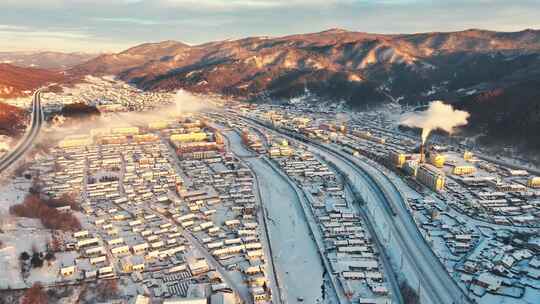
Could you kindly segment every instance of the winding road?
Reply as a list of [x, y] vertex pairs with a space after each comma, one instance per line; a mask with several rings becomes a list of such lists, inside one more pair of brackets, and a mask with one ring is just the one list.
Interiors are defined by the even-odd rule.
[[13, 150], [5, 154], [0, 160], [0, 174], [7, 170], [9, 168], [15, 163], [31, 148], [34, 141], [39, 133], [44, 119], [44, 115], [41, 106], [41, 91], [37, 89], [33, 96], [32, 107], [32, 114], [31, 123], [24, 136]]

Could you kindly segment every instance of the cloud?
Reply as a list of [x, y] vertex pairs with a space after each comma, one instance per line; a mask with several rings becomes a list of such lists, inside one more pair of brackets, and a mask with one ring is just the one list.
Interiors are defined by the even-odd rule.
[[20, 7], [35, 6], [39, 6], [43, 8], [50, 7], [71, 6], [92, 4], [95, 5], [105, 5], [109, 4], [115, 5], [130, 4], [144, 2], [148, 0], [2, 0], [1, 3], [2, 6]]
[[0, 7], [33, 7], [38, 6], [45, 9], [48, 8], [69, 7], [86, 6], [90, 5], [95, 6], [101, 6], [105, 8], [110, 7], [126, 6], [167, 7], [188, 7], [192, 9], [199, 8], [209, 9], [244, 8], [270, 8], [287, 6], [332, 5], [342, 3], [352, 3], [356, 0], [262, 0], [1, 0]]
[[[443, 1], [421, 0], [0, 0], [0, 48], [51, 47], [58, 48], [65, 46], [72, 50], [85, 51], [89, 48], [93, 51], [99, 50], [116, 51], [139, 43], [166, 40], [190, 41], [196, 44], [217, 40], [250, 36], [277, 36], [308, 32], [315, 32], [335, 27], [365, 32], [386, 33], [403, 33], [437, 31], [450, 31], [474, 28], [509, 31], [515, 31], [539, 26], [540, 4], [537, 0], [461, 0]], [[18, 39], [15, 32], [21, 32], [22, 39]]]
[[217, 9], [222, 10], [246, 8], [251, 9], [267, 9], [298, 6], [330, 6], [340, 4], [349, 4], [355, 2], [352, 0], [160, 0], [160, 4], [168, 6], [185, 7], [193, 8], [195, 6], [204, 9]]
[[6, 24], [0, 24], [0, 31], [20, 31], [26, 29], [26, 27], [22, 26]]
[[42, 38], [51, 37], [70, 39], [74, 38], [77, 39], [83, 39], [88, 38], [92, 35], [83, 31], [75, 30], [53, 30], [55, 29], [46, 30], [24, 26], [4, 24], [0, 24], [0, 34], [5, 36], [10, 35], [16, 36], [23, 39], [25, 38], [40, 37]]
[[114, 17], [108, 18], [98, 17], [93, 19], [93, 21], [108, 24], [128, 25], [143, 26], [147, 27], [150, 26], [187, 26], [208, 27], [217, 26], [234, 21], [233, 18], [227, 17], [215, 17], [210, 20], [205, 19], [197, 17], [193, 17], [177, 19], [169, 19], [165, 18], [157, 19], [146, 18], [120, 17]]
[[130, 44], [120, 44], [113, 41], [109, 41], [104, 37], [96, 37], [91, 33], [81, 29], [53, 29], [47, 30], [22, 26], [6, 25], [0, 25], [0, 41], [2, 41], [2, 49], [13, 51], [43, 50], [60, 51], [74, 51], [97, 52], [109, 51], [113, 49], [118, 51], [126, 48]]
[[94, 20], [98, 22], [122, 23], [125, 24], [147, 25], [162, 25], [169, 24], [171, 23], [163, 20], [143, 19], [139, 18], [123, 17], [112, 17], [108, 18], [98, 17], [93, 19]]

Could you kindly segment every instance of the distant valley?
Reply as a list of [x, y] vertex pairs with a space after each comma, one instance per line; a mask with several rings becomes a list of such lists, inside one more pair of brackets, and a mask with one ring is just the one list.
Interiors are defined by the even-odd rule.
[[76, 53], [68, 53], [47, 51], [27, 52], [0, 52], [0, 62], [22, 67], [26, 67], [48, 69], [61, 70], [69, 68], [87, 61], [97, 56], [96, 54]]

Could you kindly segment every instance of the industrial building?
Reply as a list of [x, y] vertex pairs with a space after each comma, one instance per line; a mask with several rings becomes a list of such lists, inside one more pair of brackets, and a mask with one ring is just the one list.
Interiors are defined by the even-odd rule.
[[417, 174], [418, 166], [418, 162], [414, 160], [407, 160], [403, 166], [402, 170], [407, 174], [411, 176], [416, 176]]
[[104, 136], [97, 138], [96, 142], [101, 145], [112, 144], [124, 144], [128, 142], [128, 140], [126, 136], [118, 135], [110, 135], [108, 136]]
[[453, 169], [452, 170], [452, 174], [457, 175], [467, 175], [472, 174], [476, 172], [476, 167], [472, 166], [473, 165], [462, 164], [460, 165], [454, 165]]
[[87, 146], [92, 144], [92, 139], [87, 135], [70, 135], [72, 136], [68, 136], [62, 140], [58, 143], [58, 146], [62, 148], [67, 148], [80, 147]]
[[469, 151], [465, 151], [463, 155], [463, 159], [466, 161], [468, 161], [472, 160], [474, 155], [473, 154], [473, 153]]
[[172, 142], [195, 142], [202, 141], [206, 140], [208, 136], [206, 133], [202, 132], [190, 132], [192, 133], [178, 134], [174, 134], [170, 136], [171, 143]]
[[362, 130], [354, 130], [353, 129], [352, 134], [360, 138], [372, 141], [381, 144], [385, 144], [387, 139], [373, 135], [371, 132]]
[[446, 156], [442, 154], [438, 153], [431, 152], [429, 156], [429, 162], [434, 166], [438, 168], [443, 168], [446, 160]]
[[407, 159], [407, 154], [404, 153], [399, 151], [391, 150], [389, 153], [389, 158], [392, 164], [396, 166], [398, 168], [402, 168], [405, 163]]
[[287, 157], [292, 155], [294, 151], [289, 145], [287, 140], [285, 139], [276, 139], [277, 143], [275, 143], [268, 149], [268, 153], [271, 158], [280, 157]]
[[133, 138], [134, 141], [139, 143], [146, 142], [155, 142], [159, 141], [159, 136], [155, 135], [157, 134], [148, 133], [146, 134], [144, 134], [134, 135]]
[[117, 127], [111, 129], [111, 133], [117, 135], [132, 135], [139, 134], [139, 128], [137, 127]]
[[527, 186], [531, 188], [540, 188], [540, 177], [530, 177], [527, 183]]
[[435, 191], [440, 191], [444, 189], [445, 181], [445, 174], [441, 171], [435, 167], [429, 164], [422, 164], [417, 171], [416, 179], [421, 183], [426, 186]]

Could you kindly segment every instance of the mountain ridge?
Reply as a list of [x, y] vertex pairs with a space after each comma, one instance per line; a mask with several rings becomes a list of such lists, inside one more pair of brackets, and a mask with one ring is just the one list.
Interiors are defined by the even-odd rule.
[[[405, 34], [378, 34], [348, 31], [340, 29], [332, 29], [317, 33], [297, 34], [280, 37], [250, 37], [233, 40], [216, 41], [191, 46], [181, 42], [168, 40], [161, 42], [140, 44], [116, 54], [102, 55], [70, 70], [71, 73], [110, 74], [117, 75], [146, 89], [157, 89], [170, 87], [153, 82], [163, 81], [171, 83], [167, 78], [172, 75], [182, 77], [181, 71], [193, 72], [200, 71], [205, 67], [224, 67], [235, 64], [237, 68], [250, 69], [253, 64], [257, 70], [274, 66], [283, 70], [327, 70], [333, 72], [352, 73], [351, 79], [367, 79], [358, 75], [367, 73], [370, 66], [378, 64], [405, 64], [411, 66], [418, 65], [428, 67], [433, 66], [432, 57], [462, 52], [474, 52], [478, 54], [498, 52], [513, 55], [517, 55], [540, 52], [540, 30], [526, 30], [514, 32], [499, 32], [473, 29], [457, 32], [444, 32]], [[211, 87], [199, 89], [194, 87], [191, 81], [181, 81], [175, 85], [189, 90], [225, 93], [238, 93], [241, 98], [244, 94], [233, 89], [233, 82], [226, 88]], [[259, 71], [252, 71], [249, 76], [254, 76]], [[150, 79], [149, 75], [155, 75], [157, 79]], [[243, 83], [236, 86], [247, 85]]]
[[[171, 40], [138, 45], [115, 54], [105, 54], [67, 70], [69, 76], [86, 75], [114, 75], [145, 90], [172, 90], [183, 89], [197, 93], [214, 93], [254, 102], [285, 101], [303, 95], [307, 91], [324, 101], [346, 101], [353, 109], [392, 102], [415, 104], [441, 99], [473, 112], [471, 128], [490, 137], [496, 136], [496, 118], [504, 114], [497, 112], [490, 117], [475, 100], [483, 94], [499, 91], [505, 92], [504, 100], [515, 102], [516, 88], [526, 88], [540, 78], [540, 30], [533, 29], [511, 32], [501, 32], [475, 29], [453, 32], [442, 32], [382, 34], [349, 31], [341, 29], [331, 29], [315, 33], [296, 34], [279, 37], [250, 37], [232, 40], [216, 41], [193, 45]], [[526, 108], [534, 108], [540, 99], [535, 89], [529, 89], [520, 105]], [[535, 128], [535, 119], [514, 111], [512, 119], [529, 122], [521, 129]], [[503, 139], [511, 142], [516, 139], [506, 134]], [[480, 121], [488, 130], [482, 128], [474, 121]], [[496, 111], [502, 111], [504, 107], [498, 106]]]
[[59, 82], [64, 80], [64, 75], [60, 72], [42, 69], [22, 67], [4, 63], [0, 63], [0, 99], [20, 97], [29, 95], [37, 88], [51, 82]]
[[98, 55], [79, 52], [71, 52], [43, 51], [22, 51], [16, 52], [0, 51], [0, 63], [7, 63], [22, 67], [29, 67], [47, 69], [60, 70], [67, 69], [92, 59]]

